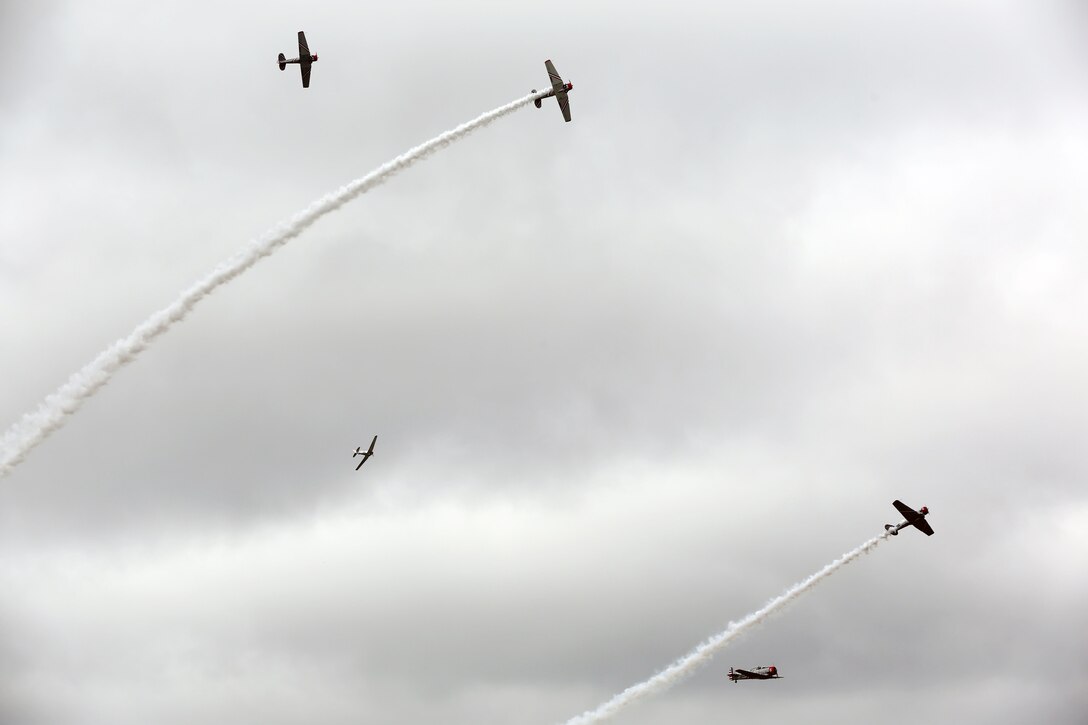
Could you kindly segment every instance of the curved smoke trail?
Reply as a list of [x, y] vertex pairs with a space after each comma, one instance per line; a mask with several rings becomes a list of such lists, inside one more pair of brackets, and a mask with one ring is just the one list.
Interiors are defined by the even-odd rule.
[[473, 131], [509, 114], [539, 97], [542, 93], [533, 93], [485, 113], [410, 150], [320, 199], [281, 225], [259, 238], [186, 290], [173, 303], [150, 316], [126, 337], [115, 342], [73, 375], [58, 389], [46, 397], [32, 413], [28, 413], [8, 430], [0, 441], [0, 479], [23, 461], [31, 450], [62, 425], [122, 367], [133, 360], [157, 338], [186, 317], [197, 304], [216, 289], [233, 279], [301, 233], [322, 217], [416, 163]]
[[876, 547], [880, 542], [887, 538], [887, 534], [882, 534], [867, 541], [834, 561], [773, 599], [760, 609], [735, 622], [731, 622], [725, 630], [711, 637], [652, 677], [619, 693], [596, 708], [566, 721], [566, 725], [585, 725], [602, 721], [615, 715], [639, 699], [666, 690], [708, 662], [719, 650], [748, 629], [760, 623], [777, 610], [807, 591], [842, 567]]

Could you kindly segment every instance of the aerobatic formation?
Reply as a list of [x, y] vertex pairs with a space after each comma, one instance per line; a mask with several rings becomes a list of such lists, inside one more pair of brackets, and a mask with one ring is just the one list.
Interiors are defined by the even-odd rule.
[[645, 697], [666, 691], [710, 662], [714, 655], [742, 634], [763, 622], [773, 614], [864, 554], [870, 553], [891, 535], [889, 531], [885, 532], [866, 541], [791, 587], [759, 609], [738, 620], [729, 623], [726, 629], [708, 638], [685, 655], [647, 679], [629, 687], [594, 708], [566, 721], [566, 725], [586, 725], [607, 720]]
[[[563, 79], [550, 59], [544, 62], [551, 86], [547, 91], [531, 93], [486, 113], [404, 153], [373, 171], [320, 199], [285, 223], [257, 240], [183, 293], [180, 298], [139, 325], [129, 336], [114, 343], [43, 401], [39, 408], [16, 423], [0, 439], [0, 478], [10, 473], [28, 455], [29, 451], [62, 425], [124, 365], [134, 360], [152, 341], [185, 318], [191, 309], [201, 300], [304, 231], [317, 220], [422, 159], [472, 132], [532, 102], [539, 109], [544, 99], [555, 97], [565, 122], [571, 122], [569, 95], [574, 85]], [[812, 587], [903, 529], [912, 526], [929, 536], [935, 533], [926, 520], [930, 510], [924, 506], [918, 512], [897, 499], [892, 504], [905, 519], [897, 524], [886, 524], [884, 533], [867, 541], [790, 588], [759, 609], [736, 621], [645, 681], [627, 688], [595, 709], [569, 720], [567, 725], [583, 725], [609, 718], [640, 698], [664, 691], [709, 661], [715, 653], [746, 630], [758, 624]], [[298, 57], [290, 58], [279, 52], [277, 63], [282, 72], [290, 63], [299, 65], [303, 89], [310, 86], [312, 66], [319, 58], [311, 52], [303, 31], [298, 32]], [[782, 679], [776, 665], [750, 667], [730, 667], [726, 678], [736, 685], [739, 681]], [[357, 446], [352, 457], [361, 457], [356, 472], [373, 456], [378, 436], [374, 435], [367, 450]]]
[[22, 463], [33, 449], [66, 423], [93, 396], [106, 385], [121, 368], [137, 359], [155, 340], [187, 317], [198, 304], [214, 291], [237, 277], [302, 233], [321, 218], [451, 144], [531, 103], [537, 95], [529, 94], [486, 112], [411, 149], [312, 203], [308, 207], [252, 242], [181, 293], [173, 303], [151, 315], [128, 335], [110, 345], [49, 395], [32, 411], [13, 424], [0, 439], [0, 478], [7, 476]]

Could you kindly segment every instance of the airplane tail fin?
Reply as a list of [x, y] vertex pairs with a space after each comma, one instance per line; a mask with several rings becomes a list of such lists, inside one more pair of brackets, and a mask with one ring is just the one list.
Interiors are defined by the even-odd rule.
[[353, 452], [353, 457], [355, 457], [362, 454], [362, 452], [361, 447], [357, 447], [354, 453]]
[[286, 64], [286, 56], [282, 53], [278, 53], [278, 64], [281, 71], [285, 70]]
[[890, 524], [885, 524], [885, 530], [891, 534], [889, 535], [898, 535], [898, 530], [896, 530], [894, 525]]
[[[541, 108], [542, 104], [541, 99], [537, 98], [538, 99], [534, 99], [534, 104], [537, 108]], [[531, 93], [535, 94], [538, 90], [532, 88]]]

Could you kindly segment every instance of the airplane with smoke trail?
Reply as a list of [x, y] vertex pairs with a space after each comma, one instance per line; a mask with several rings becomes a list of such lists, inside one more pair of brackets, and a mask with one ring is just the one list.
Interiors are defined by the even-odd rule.
[[173, 303], [151, 315], [128, 335], [118, 340], [73, 374], [54, 392], [46, 396], [36, 409], [26, 414], [0, 436], [0, 479], [8, 475], [29, 455], [30, 451], [61, 427], [123, 367], [134, 361], [158, 338], [187, 317], [203, 299], [291, 241], [323, 217], [451, 144], [529, 104], [537, 97], [533, 94], [527, 94], [447, 131], [403, 153], [364, 176], [354, 180], [321, 198], [277, 227], [252, 242], [183, 292]]
[[[568, 96], [567, 93], [573, 89], [573, 84], [569, 82], [564, 82], [561, 76], [559, 75], [550, 59], [547, 59], [545, 63], [553, 89], [535, 98], [534, 103], [537, 108], [542, 108], [542, 99], [554, 96], [556, 98], [566, 123], [571, 121], [571, 115]], [[531, 94], [537, 94], [536, 89], [532, 89]]]
[[665, 691], [709, 662], [714, 655], [747, 630], [760, 624], [777, 611], [802, 595], [846, 565], [872, 550], [888, 538], [886, 533], [870, 539], [791, 587], [762, 607], [739, 620], [730, 623], [726, 629], [704, 641], [688, 653], [649, 678], [622, 691], [595, 708], [567, 720], [565, 725], [591, 725], [609, 719], [643, 698]]
[[764, 666], [760, 665], [750, 670], [730, 667], [727, 677], [735, 684], [741, 680], [758, 680], [781, 679], [781, 677], [778, 673], [776, 666]]
[[905, 520], [897, 524], [885, 524], [885, 530], [888, 535], [898, 535], [898, 531], [908, 526], [913, 526], [920, 530], [928, 536], [933, 535], [934, 531], [925, 519], [929, 512], [928, 508], [924, 506], [918, 511], [914, 510], [900, 501], [895, 499], [893, 506], [904, 516]]
[[306, 39], [303, 31], [298, 31], [298, 44], [299, 54], [297, 58], [287, 59], [283, 53], [278, 53], [278, 64], [281, 71], [285, 70], [287, 64], [296, 64], [300, 65], [302, 84], [305, 89], [309, 87], [312, 63], [318, 62], [318, 55], [310, 53]]

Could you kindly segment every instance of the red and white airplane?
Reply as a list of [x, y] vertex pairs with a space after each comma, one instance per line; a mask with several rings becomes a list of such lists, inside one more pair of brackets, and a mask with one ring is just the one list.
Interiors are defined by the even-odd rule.
[[[542, 99], [554, 96], [557, 100], [566, 123], [571, 121], [571, 115], [568, 96], [567, 93], [573, 89], [573, 84], [569, 82], [564, 82], [562, 78], [556, 70], [550, 59], [545, 61], [546, 69], [549, 75], [549, 79], [552, 85], [552, 90], [535, 99], [534, 103], [537, 108], [541, 108], [542, 103]], [[532, 89], [531, 93], [537, 93], [536, 89]]]
[[934, 531], [925, 519], [929, 512], [927, 507], [923, 506], [919, 511], [915, 511], [898, 500], [894, 500], [892, 505], [904, 516], [905, 520], [897, 524], [885, 524], [885, 529], [888, 535], [898, 535], [899, 530], [909, 526], [913, 526], [920, 530], [928, 536], [933, 535]]
[[731, 666], [727, 677], [735, 684], [741, 680], [759, 680], [780, 679], [777, 669], [774, 665], [769, 666], [758, 666], [749, 670], [739, 668], [735, 669]]

